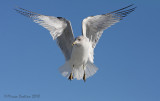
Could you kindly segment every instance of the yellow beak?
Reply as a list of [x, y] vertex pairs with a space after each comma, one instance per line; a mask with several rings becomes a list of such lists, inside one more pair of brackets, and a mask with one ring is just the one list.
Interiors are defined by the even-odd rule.
[[72, 45], [73, 47], [76, 43], [76, 41], [72, 43]]

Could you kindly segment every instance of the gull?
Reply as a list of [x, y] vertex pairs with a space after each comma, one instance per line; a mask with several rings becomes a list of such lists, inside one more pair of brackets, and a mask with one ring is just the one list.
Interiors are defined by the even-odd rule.
[[100, 15], [92, 16], [90, 16], [86, 18], [82, 21], [82, 35], [75, 38], [74, 37], [70, 21], [69, 21], [62, 17], [48, 16], [29, 11], [25, 9], [18, 7], [15, 10], [19, 13], [25, 16], [30, 18], [36, 23], [37, 23], [42, 26], [48, 30], [53, 38], [54, 41], [55, 39], [57, 43], [65, 57], [65, 64], [60, 67], [59, 70], [62, 75], [70, 80], [76, 79], [78, 80], [82, 80], [83, 78], [84, 82], [85, 82], [87, 78], [93, 75], [97, 72], [98, 68], [94, 65], [94, 49], [96, 46], [104, 30], [108, 28], [121, 20], [136, 9], [136, 7], [132, 6], [135, 4], [131, 4], [131, 5], [125, 7], [112, 12]]

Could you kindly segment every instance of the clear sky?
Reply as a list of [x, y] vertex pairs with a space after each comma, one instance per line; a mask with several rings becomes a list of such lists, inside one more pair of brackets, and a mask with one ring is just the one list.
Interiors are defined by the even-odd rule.
[[[158, 0], [1, 0], [0, 7], [0, 81], [0, 101], [73, 101], [160, 101], [160, 24], [160, 1]], [[56, 43], [52, 38], [47, 30], [40, 26], [34, 23], [29, 19], [15, 12], [13, 9], [17, 6], [45, 15], [61, 16], [71, 21], [72, 26], [75, 36], [81, 35], [81, 22], [85, 17], [93, 15], [108, 13], [131, 4], [135, 3], [138, 8], [119, 23], [105, 30], [95, 50], [95, 65], [99, 68], [98, 72], [84, 83], [82, 80], [78, 81], [78, 80], [69, 81], [59, 73], [58, 68], [65, 63], [64, 57]], [[31, 96], [35, 94], [38, 98], [19, 98], [7, 97], [8, 95], [15, 97], [21, 95]]]

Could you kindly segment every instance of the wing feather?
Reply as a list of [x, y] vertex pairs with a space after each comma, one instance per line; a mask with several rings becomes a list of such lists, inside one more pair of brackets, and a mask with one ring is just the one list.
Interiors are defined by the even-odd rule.
[[134, 11], [136, 7], [132, 7], [133, 5], [134, 4], [130, 5], [126, 7], [120, 9], [106, 14], [93, 16], [90, 16], [84, 19], [82, 23], [82, 30], [83, 36], [84, 36], [88, 37], [92, 45], [92, 48], [90, 54], [90, 58], [89, 58], [92, 63], [93, 61], [94, 49], [100, 38], [104, 30], [108, 28], [112, 25], [113, 25], [121, 20], [129, 14]]
[[61, 49], [64, 55], [66, 60], [68, 60], [70, 57], [72, 49], [72, 43], [74, 39], [74, 36], [72, 30], [71, 25], [69, 21], [61, 17], [47, 16], [43, 15], [33, 12], [27, 10], [22, 8], [16, 8], [15, 10], [19, 13], [25, 16], [30, 18], [36, 23], [37, 23], [45, 28], [50, 31], [50, 33], [54, 40], [57, 39], [57, 43]]

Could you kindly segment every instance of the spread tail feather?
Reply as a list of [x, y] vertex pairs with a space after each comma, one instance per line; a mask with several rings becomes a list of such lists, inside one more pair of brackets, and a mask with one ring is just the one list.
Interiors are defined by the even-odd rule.
[[[83, 66], [73, 68], [73, 71], [69, 64], [67, 61], [64, 65], [59, 68], [60, 73], [65, 77], [67, 77], [67, 79], [72, 71], [73, 75], [73, 78], [76, 78], [78, 80], [84, 79], [83, 78], [84, 73]], [[86, 77], [87, 78], [93, 75], [97, 72], [98, 68], [92, 63], [89, 61], [88, 61], [86, 65], [85, 71]]]
[[93, 75], [97, 72], [98, 68], [92, 63], [89, 61], [88, 60], [85, 71], [86, 75], [86, 79], [87, 78]]
[[69, 77], [69, 76], [71, 72], [72, 71], [70, 66], [68, 62], [66, 62], [63, 66], [59, 67], [59, 70], [61, 74], [65, 77]]

